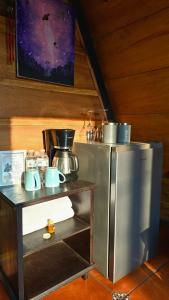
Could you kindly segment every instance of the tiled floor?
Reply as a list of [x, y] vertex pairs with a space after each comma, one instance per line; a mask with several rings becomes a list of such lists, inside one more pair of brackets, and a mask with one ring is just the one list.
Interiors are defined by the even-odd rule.
[[[70, 283], [51, 294], [45, 297], [43, 300], [112, 300], [113, 293], [117, 292], [126, 293], [129, 300], [169, 300], [169, 224], [163, 223], [160, 227], [160, 239], [158, 255], [153, 259], [147, 262], [141, 267], [132, 273], [123, 278], [114, 284], [110, 281], [106, 279], [100, 274], [95, 270], [91, 271], [89, 274], [89, 278], [86, 280], [79, 278]], [[9, 300], [9, 299], [1, 283], [0, 288], [0, 300]]]

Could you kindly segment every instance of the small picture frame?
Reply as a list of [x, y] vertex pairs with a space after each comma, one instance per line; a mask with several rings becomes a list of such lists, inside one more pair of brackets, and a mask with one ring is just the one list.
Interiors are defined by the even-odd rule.
[[0, 151], [0, 186], [8, 186], [10, 185], [21, 184], [23, 176], [23, 174], [25, 170], [25, 164], [26, 150], [12, 150], [10, 151]]

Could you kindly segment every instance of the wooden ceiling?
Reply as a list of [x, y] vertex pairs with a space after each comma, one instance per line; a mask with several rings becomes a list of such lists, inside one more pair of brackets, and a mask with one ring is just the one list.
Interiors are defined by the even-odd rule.
[[157, 140], [162, 142], [164, 146], [164, 171], [167, 175], [169, 171], [169, 133], [168, 135], [169, 122], [169, 38], [168, 34], [169, 30], [169, 4], [168, 0], [125, 0], [104, 1], [102, 0], [81, 0], [82, 5], [90, 31], [96, 52], [104, 78], [110, 101], [119, 121], [125, 121], [132, 124], [132, 139], [137, 141], [150, 140]]
[[81, 0], [81, 2], [90, 31], [97, 56], [104, 79], [110, 101], [118, 121], [132, 123], [132, 140], [139, 141], [160, 141], [163, 145], [164, 152], [163, 169], [163, 181], [161, 205], [161, 216], [168, 220], [169, 218], [169, 195], [168, 191], [169, 181], [169, 0], [107, 0]]

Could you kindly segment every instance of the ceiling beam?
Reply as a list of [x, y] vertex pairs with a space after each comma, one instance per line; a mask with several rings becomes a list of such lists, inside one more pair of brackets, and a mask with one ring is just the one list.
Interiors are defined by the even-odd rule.
[[103, 76], [101, 71], [99, 65], [96, 54], [94, 48], [91, 36], [90, 37], [90, 32], [87, 25], [83, 11], [82, 6], [81, 8], [80, 0], [73, 0], [74, 5], [75, 9], [75, 12], [77, 20], [81, 34], [87, 53], [90, 62], [94, 75], [95, 79], [101, 98], [104, 110], [105, 110], [108, 121], [116, 121], [115, 115], [112, 108], [111, 104], [104, 82]]

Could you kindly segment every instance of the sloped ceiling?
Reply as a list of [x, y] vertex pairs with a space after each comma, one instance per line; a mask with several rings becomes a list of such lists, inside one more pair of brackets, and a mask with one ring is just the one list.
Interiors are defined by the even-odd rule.
[[168, 36], [169, 28], [169, 2], [166, 0], [125, 0], [106, 0], [81, 0], [81, 4], [88, 24], [93, 41], [95, 49], [104, 78], [108, 94], [114, 111], [119, 121], [128, 122], [132, 124], [132, 139], [138, 141], [157, 140], [162, 142], [164, 146], [164, 175], [169, 176], [169, 95], [169, 40]]

